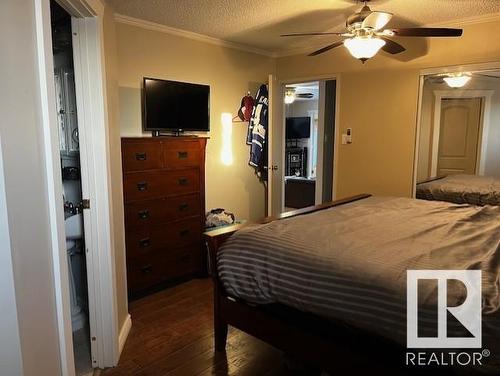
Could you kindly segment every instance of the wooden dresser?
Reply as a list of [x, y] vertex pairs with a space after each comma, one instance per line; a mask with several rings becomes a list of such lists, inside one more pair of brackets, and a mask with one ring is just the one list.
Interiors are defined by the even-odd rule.
[[206, 263], [201, 236], [204, 228], [205, 212], [205, 155], [206, 139], [191, 137], [156, 137], [152, 138], [122, 138], [123, 185], [125, 209], [126, 246], [128, 290], [130, 297], [140, 296], [179, 278], [205, 272]]

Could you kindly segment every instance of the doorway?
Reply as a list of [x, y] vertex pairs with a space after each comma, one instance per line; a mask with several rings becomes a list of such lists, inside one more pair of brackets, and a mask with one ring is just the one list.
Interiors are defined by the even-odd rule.
[[[45, 171], [49, 205], [49, 217], [51, 233], [52, 258], [61, 367], [63, 375], [75, 375], [75, 360], [73, 348], [72, 295], [70, 291], [70, 267], [68, 263], [67, 240], [73, 236], [79, 238], [84, 247], [85, 261], [88, 289], [88, 321], [93, 368], [103, 368], [115, 366], [131, 325], [129, 316], [121, 328], [120, 332], [118, 328], [116, 278], [110, 206], [111, 199], [110, 164], [108, 136], [108, 118], [105, 93], [105, 71], [102, 27], [105, 7], [101, 2], [89, 2], [85, 0], [54, 0], [70, 15], [76, 106], [78, 114], [77, 131], [61, 136], [57, 109], [55, 60], [52, 41], [51, 0], [43, 0], [35, 2], [35, 13], [38, 73], [42, 113], [43, 141], [45, 160]], [[74, 157], [71, 163], [61, 158], [61, 154], [74, 155], [76, 150], [70, 149], [78, 145], [82, 202], [75, 201], [82, 216], [66, 215], [63, 204], [66, 197], [63, 187], [63, 167], [78, 167]], [[69, 118], [77, 113], [71, 113], [72, 103], [63, 103], [70, 111]], [[66, 141], [67, 153], [61, 153], [61, 144]], [[76, 213], [74, 202], [72, 207], [67, 205], [72, 212]], [[64, 173], [75, 173], [75, 169], [68, 169]], [[65, 221], [66, 217], [72, 219], [71, 223]], [[66, 80], [66, 84], [71, 85], [72, 80]], [[80, 219], [84, 222], [84, 232]]]
[[67, 260], [68, 266], [68, 283], [70, 295], [72, 337], [75, 372], [77, 376], [85, 376], [93, 374], [89, 320], [88, 291], [85, 238], [83, 215], [84, 203], [82, 195], [82, 179], [80, 159], [79, 133], [73, 52], [71, 16], [58, 4], [53, 0], [50, 3], [51, 17], [52, 47], [54, 62], [54, 73], [57, 117], [61, 171], [63, 191], [63, 203], [65, 223]]
[[317, 182], [316, 177], [318, 165], [319, 106], [319, 81], [312, 82], [285, 84], [285, 110], [284, 114], [285, 122], [285, 148], [284, 171], [284, 212], [314, 205], [316, 201]]
[[[278, 167], [273, 169], [271, 178], [280, 181], [273, 183], [274, 188], [281, 183], [281, 195], [268, 195], [275, 201], [270, 204], [274, 209], [273, 215], [323, 203], [333, 200], [334, 153], [337, 85], [335, 80], [311, 80], [282, 83], [277, 91], [281, 95], [271, 96], [271, 102], [274, 112], [280, 115], [273, 118], [272, 126], [274, 130], [270, 147], [271, 151], [269, 165]], [[279, 152], [282, 156], [280, 165], [275, 161], [280, 161]], [[275, 111], [281, 107], [282, 111]]]

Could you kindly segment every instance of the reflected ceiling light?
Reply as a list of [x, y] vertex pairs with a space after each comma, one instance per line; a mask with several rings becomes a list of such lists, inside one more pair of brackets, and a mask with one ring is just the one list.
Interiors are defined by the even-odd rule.
[[357, 37], [345, 39], [344, 44], [347, 49], [348, 49], [352, 56], [362, 61], [363, 63], [370, 58], [376, 55], [379, 50], [387, 43], [380, 38], [368, 36], [355, 36]]
[[284, 99], [285, 104], [290, 104], [294, 102], [296, 98], [295, 93], [295, 89], [293, 88], [288, 88], [285, 90], [285, 94]]
[[447, 85], [452, 88], [459, 88], [463, 87], [470, 81], [471, 77], [471, 75], [467, 73], [458, 73], [456, 74], [451, 74], [443, 78]]

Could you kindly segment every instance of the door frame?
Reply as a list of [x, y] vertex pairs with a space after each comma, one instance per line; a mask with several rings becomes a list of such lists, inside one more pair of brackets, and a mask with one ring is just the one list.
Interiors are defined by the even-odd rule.
[[[335, 200], [337, 196], [337, 186], [338, 168], [337, 168], [340, 131], [339, 123], [340, 117], [340, 110], [339, 106], [340, 100], [340, 92], [341, 74], [335, 74], [329, 75], [310, 76], [279, 80], [279, 87], [284, 95], [285, 86], [289, 84], [309, 82], [313, 82], [318, 81], [320, 86], [320, 94], [321, 92], [321, 84], [328, 80], [336, 80], [336, 92], [334, 108], [335, 114], [335, 128], [334, 132], [335, 136], [334, 142], [333, 165], [332, 200]], [[323, 144], [319, 145], [320, 141], [324, 142], [324, 119], [321, 118], [322, 111], [320, 111], [321, 103], [321, 98], [319, 98], [318, 107], [318, 123], [323, 123], [321, 127], [318, 125], [318, 161], [319, 163], [319, 152], [321, 148], [321, 157], [323, 150]], [[283, 99], [281, 102], [282, 109], [281, 114], [282, 118], [277, 120], [282, 122], [283, 128], [281, 137], [282, 141], [282, 161], [285, 162], [285, 147], [286, 143], [285, 138], [286, 127], [285, 106]], [[285, 190], [284, 167], [283, 167], [281, 172], [282, 198], [281, 210], [283, 213], [285, 206]], [[318, 168], [316, 174], [316, 188], [318, 185]], [[322, 177], [323, 169], [321, 169], [320, 181]], [[321, 158], [321, 167], [323, 166], [323, 161]], [[314, 198], [317, 199], [318, 195]]]
[[422, 69], [419, 74], [419, 83], [416, 89], [418, 90], [417, 97], [418, 98], [417, 105], [416, 122], [413, 166], [412, 197], [416, 198], [416, 189], [418, 173], [419, 148], [420, 140], [421, 115], [422, 111], [422, 97], [425, 77], [430, 75], [461, 72], [485, 72], [495, 70], [500, 70], [500, 62], [487, 62], [481, 63], [438, 67]]
[[431, 160], [431, 177], [437, 176], [438, 155], [439, 149], [441, 115], [442, 99], [473, 99], [480, 98], [482, 99], [479, 140], [478, 149], [476, 155], [476, 165], [475, 174], [484, 174], [485, 168], [485, 158], [487, 154], [487, 146], [490, 127], [491, 111], [491, 101], [494, 91], [492, 90], [437, 90], [433, 92], [434, 94], [434, 115], [432, 123], [433, 130], [432, 135]]
[[[89, 319], [91, 334], [92, 366], [102, 368], [117, 365], [119, 354], [118, 326], [116, 293], [116, 279], [111, 217], [110, 168], [108, 141], [108, 120], [106, 102], [106, 87], [104, 65], [103, 22], [104, 4], [99, 0], [56, 0], [72, 17], [74, 53], [75, 75], [82, 175], [87, 175], [87, 181], [82, 177], [82, 190], [86, 188], [92, 207], [84, 212], [89, 301]], [[75, 376], [75, 370], [72, 337], [70, 296], [63, 207], [61, 199], [63, 192], [56, 112], [56, 104], [49, 0], [35, 0], [35, 21], [43, 130], [43, 144], [46, 161], [45, 171], [49, 198], [49, 212], [51, 232], [53, 267], [57, 318], [62, 375]]]

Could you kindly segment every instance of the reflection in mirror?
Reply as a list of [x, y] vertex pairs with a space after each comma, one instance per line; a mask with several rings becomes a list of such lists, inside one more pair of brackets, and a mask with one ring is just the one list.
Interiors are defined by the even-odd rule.
[[486, 196], [493, 196], [493, 204], [500, 205], [500, 71], [479, 71], [475, 72], [460, 72], [425, 76], [421, 94], [420, 125], [418, 143], [418, 154], [416, 170], [416, 198], [443, 200], [461, 203], [488, 204]]

